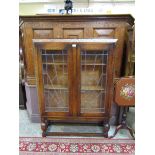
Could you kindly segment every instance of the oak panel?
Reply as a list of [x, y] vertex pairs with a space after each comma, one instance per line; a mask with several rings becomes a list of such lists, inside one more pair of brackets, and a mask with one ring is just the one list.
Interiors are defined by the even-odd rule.
[[104, 29], [106, 28], [94, 28], [94, 31], [93, 32], [94, 38], [114, 38], [114, 31], [115, 33], [114, 29], [110, 28]]
[[63, 29], [63, 38], [72, 39], [79, 39], [84, 37], [84, 29], [82, 28], [78, 28], [80, 29], [76, 28], [78, 29], [74, 28], [76, 29], [72, 28], [74, 29], [70, 28], [72, 29]]
[[53, 29], [34, 29], [33, 32], [33, 38], [40, 39], [49, 39], [53, 38]]

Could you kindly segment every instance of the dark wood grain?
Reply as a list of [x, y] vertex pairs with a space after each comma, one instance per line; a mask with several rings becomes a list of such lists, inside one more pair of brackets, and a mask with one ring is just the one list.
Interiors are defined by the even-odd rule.
[[[48, 125], [47, 125], [46, 121], [51, 120], [51, 121], [70, 122], [99, 122], [97, 123], [105, 122], [103, 128], [104, 134], [102, 136], [107, 137], [109, 129], [108, 123], [110, 116], [110, 110], [112, 102], [113, 82], [114, 62], [113, 60], [115, 40], [103, 39], [99, 39], [98, 41], [94, 42], [92, 47], [93, 49], [92, 54], [96, 48], [101, 52], [105, 49], [108, 53], [107, 66], [107, 73], [106, 71], [107, 76], [106, 95], [106, 99], [104, 103], [102, 104], [105, 104], [105, 110], [106, 111], [97, 113], [92, 111], [93, 112], [86, 112], [82, 113], [81, 110], [81, 60], [81, 51], [85, 49], [85, 44], [87, 44], [87, 47], [91, 46], [92, 41], [91, 39], [87, 39], [77, 42], [77, 40], [73, 39], [69, 42], [66, 41], [68, 40], [63, 39], [59, 41], [61, 39], [51, 40], [43, 40], [45, 39], [39, 40], [35, 39], [34, 42], [34, 53], [35, 65], [37, 81], [38, 97], [40, 110], [42, 119], [41, 118], [42, 122], [41, 127], [43, 131], [43, 136], [47, 136], [46, 130]], [[62, 51], [64, 47], [68, 52], [67, 56], [68, 58], [68, 71], [69, 93], [69, 113], [68, 111], [64, 112], [46, 112], [45, 109], [45, 102], [43, 78], [42, 69], [41, 50], [43, 49], [45, 50], [50, 49], [55, 50], [55, 47], [59, 47]], [[44, 46], [44, 44], [46, 45], [48, 46]], [[51, 51], [47, 51], [47, 53], [49, 52]], [[48, 87], [45, 88], [48, 89]]]
[[76, 70], [78, 74], [76, 74], [76, 89], [77, 87], [76, 96], [76, 102], [77, 100], [76, 105], [77, 103], [76, 107], [78, 107], [76, 109], [78, 118], [80, 116], [81, 106], [81, 48], [78, 44], [76, 54]]
[[[67, 132], [48, 132], [47, 131], [46, 136], [81, 136], [94, 137], [104, 137], [104, 133], [103, 135], [103, 133], [81, 133]], [[105, 138], [109, 138], [107, 137], [105, 137]]]
[[34, 65], [32, 51], [32, 39], [36, 38], [37, 39], [49, 38], [48, 39], [79, 38], [114, 38], [118, 39], [117, 46], [115, 54], [116, 54], [116, 59], [115, 66], [116, 64], [115, 74], [118, 78], [120, 76], [121, 70], [121, 64], [122, 66], [121, 59], [123, 54], [124, 38], [124, 34], [128, 27], [128, 29], [132, 29], [132, 27], [134, 23], [134, 19], [131, 15], [127, 14], [122, 15], [73, 15], [48, 15], [26, 16], [20, 16], [20, 29], [22, 30], [23, 34], [23, 47], [25, 60], [26, 72], [26, 80], [28, 84], [32, 85], [36, 85], [35, 76]]
[[23, 19], [25, 21], [31, 21], [29, 20], [34, 21], [38, 20], [51, 21], [68, 21], [72, 20], [79, 21], [99, 21], [103, 20], [107, 21], [105, 20], [114, 21], [124, 21], [130, 24], [130, 25], [134, 25], [134, 18], [130, 15], [132, 14], [123, 14], [107, 15], [81, 15], [83, 16], [79, 15], [54, 15], [40, 14], [39, 16], [39, 13], [36, 17], [36, 15], [24, 15], [19, 17], [20, 19], [20, 25], [21, 27], [23, 23]]
[[[130, 15], [74, 15], [39, 15], [35, 16], [20, 16], [20, 29], [23, 34], [23, 47], [26, 70], [26, 81], [29, 86], [33, 86], [37, 85], [39, 105], [39, 107], [42, 119], [42, 124], [43, 136], [46, 136], [47, 134], [46, 130], [48, 125], [47, 125], [46, 121], [50, 120], [52, 122], [81, 122], [85, 123], [89, 122], [96, 123], [103, 123], [103, 131], [105, 130], [104, 136], [107, 137], [108, 132], [109, 128], [108, 123], [110, 117], [112, 100], [113, 96], [113, 88], [114, 78], [120, 77], [122, 72], [122, 62], [123, 56], [125, 52], [125, 42], [128, 42], [128, 38], [126, 38], [126, 34], [132, 27], [134, 23], [134, 18]], [[68, 70], [69, 110], [64, 112], [65, 111], [48, 111], [50, 112], [45, 111], [45, 104], [44, 87], [42, 73], [42, 65], [41, 54], [40, 49], [49, 50], [55, 50], [55, 51], [64, 49], [68, 51], [67, 55], [68, 59]], [[108, 59], [106, 77], [107, 75], [107, 84], [105, 89], [106, 93], [105, 98], [103, 97], [104, 106], [104, 110], [101, 112], [81, 112], [81, 88], [82, 90], [81, 83], [81, 49], [92, 51], [92, 54], [95, 50], [98, 51], [107, 50], [109, 54]], [[76, 46], [72, 48], [72, 44], [76, 44]], [[115, 47], [114, 47], [116, 40], [118, 41]]]

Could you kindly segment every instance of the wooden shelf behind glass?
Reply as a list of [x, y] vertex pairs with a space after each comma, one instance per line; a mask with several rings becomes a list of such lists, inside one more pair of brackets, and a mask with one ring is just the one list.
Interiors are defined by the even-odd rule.
[[52, 85], [54, 86], [48, 85], [44, 85], [44, 89], [57, 90], [68, 90], [67, 86], [61, 85]]
[[100, 86], [81, 86], [81, 90], [83, 91], [84, 90], [88, 91], [86, 90], [91, 91], [99, 91], [104, 90], [104, 88]]
[[83, 63], [80, 65], [93, 65], [94, 66], [95, 65], [99, 65], [106, 66], [106, 64], [100, 63]]
[[[47, 63], [49, 62], [45, 63], [44, 62], [41, 64], [46, 65], [67, 65], [67, 63], [58, 62], [52, 63], [51, 62]], [[106, 66], [106, 64], [100, 63], [83, 63], [80, 65], [94, 65], [92, 66], [97, 65], [98, 65], [101, 66], [99, 65]]]
[[[57, 90], [68, 90], [67, 86], [61, 85], [52, 85], [54, 86], [48, 85], [44, 85], [44, 89]], [[99, 91], [103, 90], [101, 91], [106, 90], [102, 87], [100, 86], [82, 86], [81, 89], [83, 92], [84, 90], [88, 91], [86, 90], [91, 91]]]
[[53, 62], [55, 63], [49, 62], [44, 62], [41, 64], [46, 65], [67, 65], [67, 63], [59, 62]]

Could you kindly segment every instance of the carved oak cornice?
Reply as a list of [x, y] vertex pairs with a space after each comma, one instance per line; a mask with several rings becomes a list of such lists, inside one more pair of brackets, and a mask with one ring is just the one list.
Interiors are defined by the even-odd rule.
[[116, 14], [112, 15], [29, 15], [19, 16], [21, 22], [24, 21], [32, 21], [30, 20], [35, 21], [33, 20], [40, 21], [48, 20], [51, 21], [72, 21], [70, 20], [77, 21], [95, 21], [100, 20], [100, 21], [102, 20], [107, 21], [105, 20], [110, 21], [117, 21], [117, 20], [119, 21], [126, 22], [130, 24], [132, 27], [134, 24], [134, 17], [132, 15], [128, 14]]

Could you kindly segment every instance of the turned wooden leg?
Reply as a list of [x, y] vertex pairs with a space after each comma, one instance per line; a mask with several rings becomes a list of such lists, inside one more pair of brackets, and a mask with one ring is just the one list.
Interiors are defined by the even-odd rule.
[[113, 135], [108, 138], [112, 138], [115, 137], [115, 136], [119, 130], [123, 128], [122, 124], [118, 126], [117, 126]]
[[104, 121], [103, 126], [103, 136], [106, 138], [108, 138], [108, 133], [110, 128], [109, 121]]
[[116, 127], [114, 134], [108, 138], [112, 138], [115, 137], [115, 136], [120, 129], [127, 129], [130, 133], [133, 138], [135, 138], [133, 132], [132, 128], [128, 127], [126, 122], [127, 114], [127, 109], [128, 108], [124, 107], [123, 115], [122, 116], [122, 120], [120, 125]]
[[134, 139], [135, 139], [134, 132], [132, 128], [127, 127], [127, 129], [128, 129], [130, 133], [133, 138]]
[[41, 124], [42, 133], [42, 137], [46, 137], [46, 132], [48, 125], [48, 121], [44, 119], [42, 119]]

